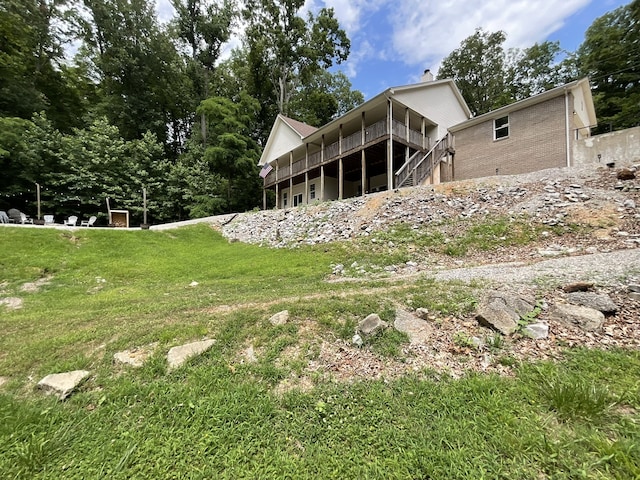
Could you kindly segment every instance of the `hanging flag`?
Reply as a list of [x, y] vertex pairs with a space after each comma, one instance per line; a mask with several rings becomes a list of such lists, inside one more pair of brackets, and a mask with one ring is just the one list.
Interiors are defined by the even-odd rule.
[[268, 163], [266, 163], [262, 168], [259, 175], [264, 179], [273, 169], [273, 167]]

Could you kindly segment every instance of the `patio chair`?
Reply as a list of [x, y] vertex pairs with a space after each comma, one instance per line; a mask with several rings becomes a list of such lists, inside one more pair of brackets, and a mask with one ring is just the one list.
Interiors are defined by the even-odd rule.
[[45, 223], [46, 224], [53, 224], [54, 222], [54, 215], [45, 215], [43, 216]]
[[90, 220], [82, 220], [80, 226], [83, 227], [90, 227], [94, 224], [97, 219], [97, 217], [96, 216], [92, 216], [88, 219]]
[[32, 219], [30, 218], [25, 214], [21, 212], [20, 213], [20, 222], [21, 224], [25, 224], [29, 223], [29, 224], [33, 223]]
[[10, 220], [6, 212], [4, 211], [0, 211], [0, 223], [10, 223]]
[[65, 220], [64, 225], [67, 226], [76, 226], [78, 218], [79, 217], [75, 216], [71, 215], [73, 216], [69, 216], [67, 220]]

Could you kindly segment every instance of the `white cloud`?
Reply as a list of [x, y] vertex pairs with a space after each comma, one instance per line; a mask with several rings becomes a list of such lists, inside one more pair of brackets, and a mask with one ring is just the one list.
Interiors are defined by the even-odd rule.
[[479, 2], [475, 0], [442, 0], [438, 2], [426, 2], [422, 0], [405, 0], [394, 11], [390, 17], [393, 28], [392, 43], [398, 58], [409, 65], [438, 65], [442, 58], [458, 47], [461, 41], [470, 35], [478, 28], [491, 32], [502, 30], [507, 34], [506, 47], [527, 47], [545, 39], [551, 33], [561, 28], [567, 18], [588, 4], [592, 0], [564, 0], [560, 3], [556, 0], [493, 0], [489, 2]]

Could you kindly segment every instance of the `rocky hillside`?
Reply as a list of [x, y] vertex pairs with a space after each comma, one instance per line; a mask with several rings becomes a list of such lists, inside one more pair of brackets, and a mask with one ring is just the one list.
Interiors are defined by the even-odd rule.
[[406, 333], [411, 341], [403, 350], [404, 359], [400, 362], [378, 357], [360, 346], [362, 331], [357, 332], [352, 342], [322, 340], [319, 357], [307, 370], [327, 372], [339, 379], [390, 377], [426, 367], [456, 375], [473, 370], [510, 374], [510, 362], [519, 359], [557, 358], [567, 346], [639, 348], [640, 340], [640, 182], [636, 175], [640, 164], [614, 169], [596, 166], [568, 169], [552, 169], [519, 176], [502, 176], [373, 194], [359, 198], [315, 204], [291, 209], [240, 214], [219, 228], [228, 239], [279, 248], [349, 241], [348, 251], [359, 252], [375, 250], [392, 258], [401, 250], [405, 261], [379, 265], [332, 265], [328, 281], [363, 281], [362, 291], [371, 293], [366, 280], [387, 278], [394, 283], [389, 288], [403, 288], [420, 278], [430, 278], [436, 282], [460, 281], [474, 289], [477, 306], [471, 314], [460, 316], [443, 315], [412, 305], [399, 305], [392, 327]]
[[594, 166], [571, 169], [552, 169], [519, 176], [499, 176], [444, 184], [433, 187], [421, 187], [378, 193], [346, 200], [320, 203], [284, 210], [274, 210], [241, 214], [222, 227], [223, 234], [231, 240], [280, 247], [290, 247], [303, 244], [316, 244], [375, 236], [376, 232], [388, 231], [392, 227], [402, 223], [418, 231], [441, 230], [446, 237], [456, 236], [458, 230], [480, 219], [499, 216], [506, 216], [513, 219], [521, 218], [543, 227], [561, 227], [571, 225], [574, 232], [582, 225], [589, 232], [585, 238], [568, 237], [563, 239], [543, 233], [533, 247], [543, 256], [557, 247], [554, 243], [575, 240], [578, 244], [570, 246], [571, 252], [580, 251], [588, 253], [640, 246], [640, 183], [635, 177], [636, 166], [620, 169], [610, 169]]

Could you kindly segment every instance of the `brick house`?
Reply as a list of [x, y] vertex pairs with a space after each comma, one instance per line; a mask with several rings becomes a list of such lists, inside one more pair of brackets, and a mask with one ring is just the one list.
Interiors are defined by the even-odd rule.
[[318, 129], [281, 115], [277, 117], [259, 162], [264, 183], [264, 201], [266, 207], [266, 190], [275, 191], [276, 208], [286, 208], [318, 201], [341, 199], [387, 189], [501, 174], [517, 174], [547, 168], [571, 165], [572, 142], [588, 135], [596, 120], [588, 79], [578, 80], [480, 116], [473, 118], [455, 83], [451, 79], [434, 81], [428, 70], [420, 83], [388, 89], [342, 116]]
[[590, 128], [597, 123], [588, 79], [584, 78], [556, 88], [468, 120], [448, 129], [455, 138], [455, 159], [451, 175], [445, 179], [459, 180], [489, 176], [499, 174], [504, 175], [525, 173], [542, 169], [575, 165], [572, 157], [573, 143], [590, 135]]

